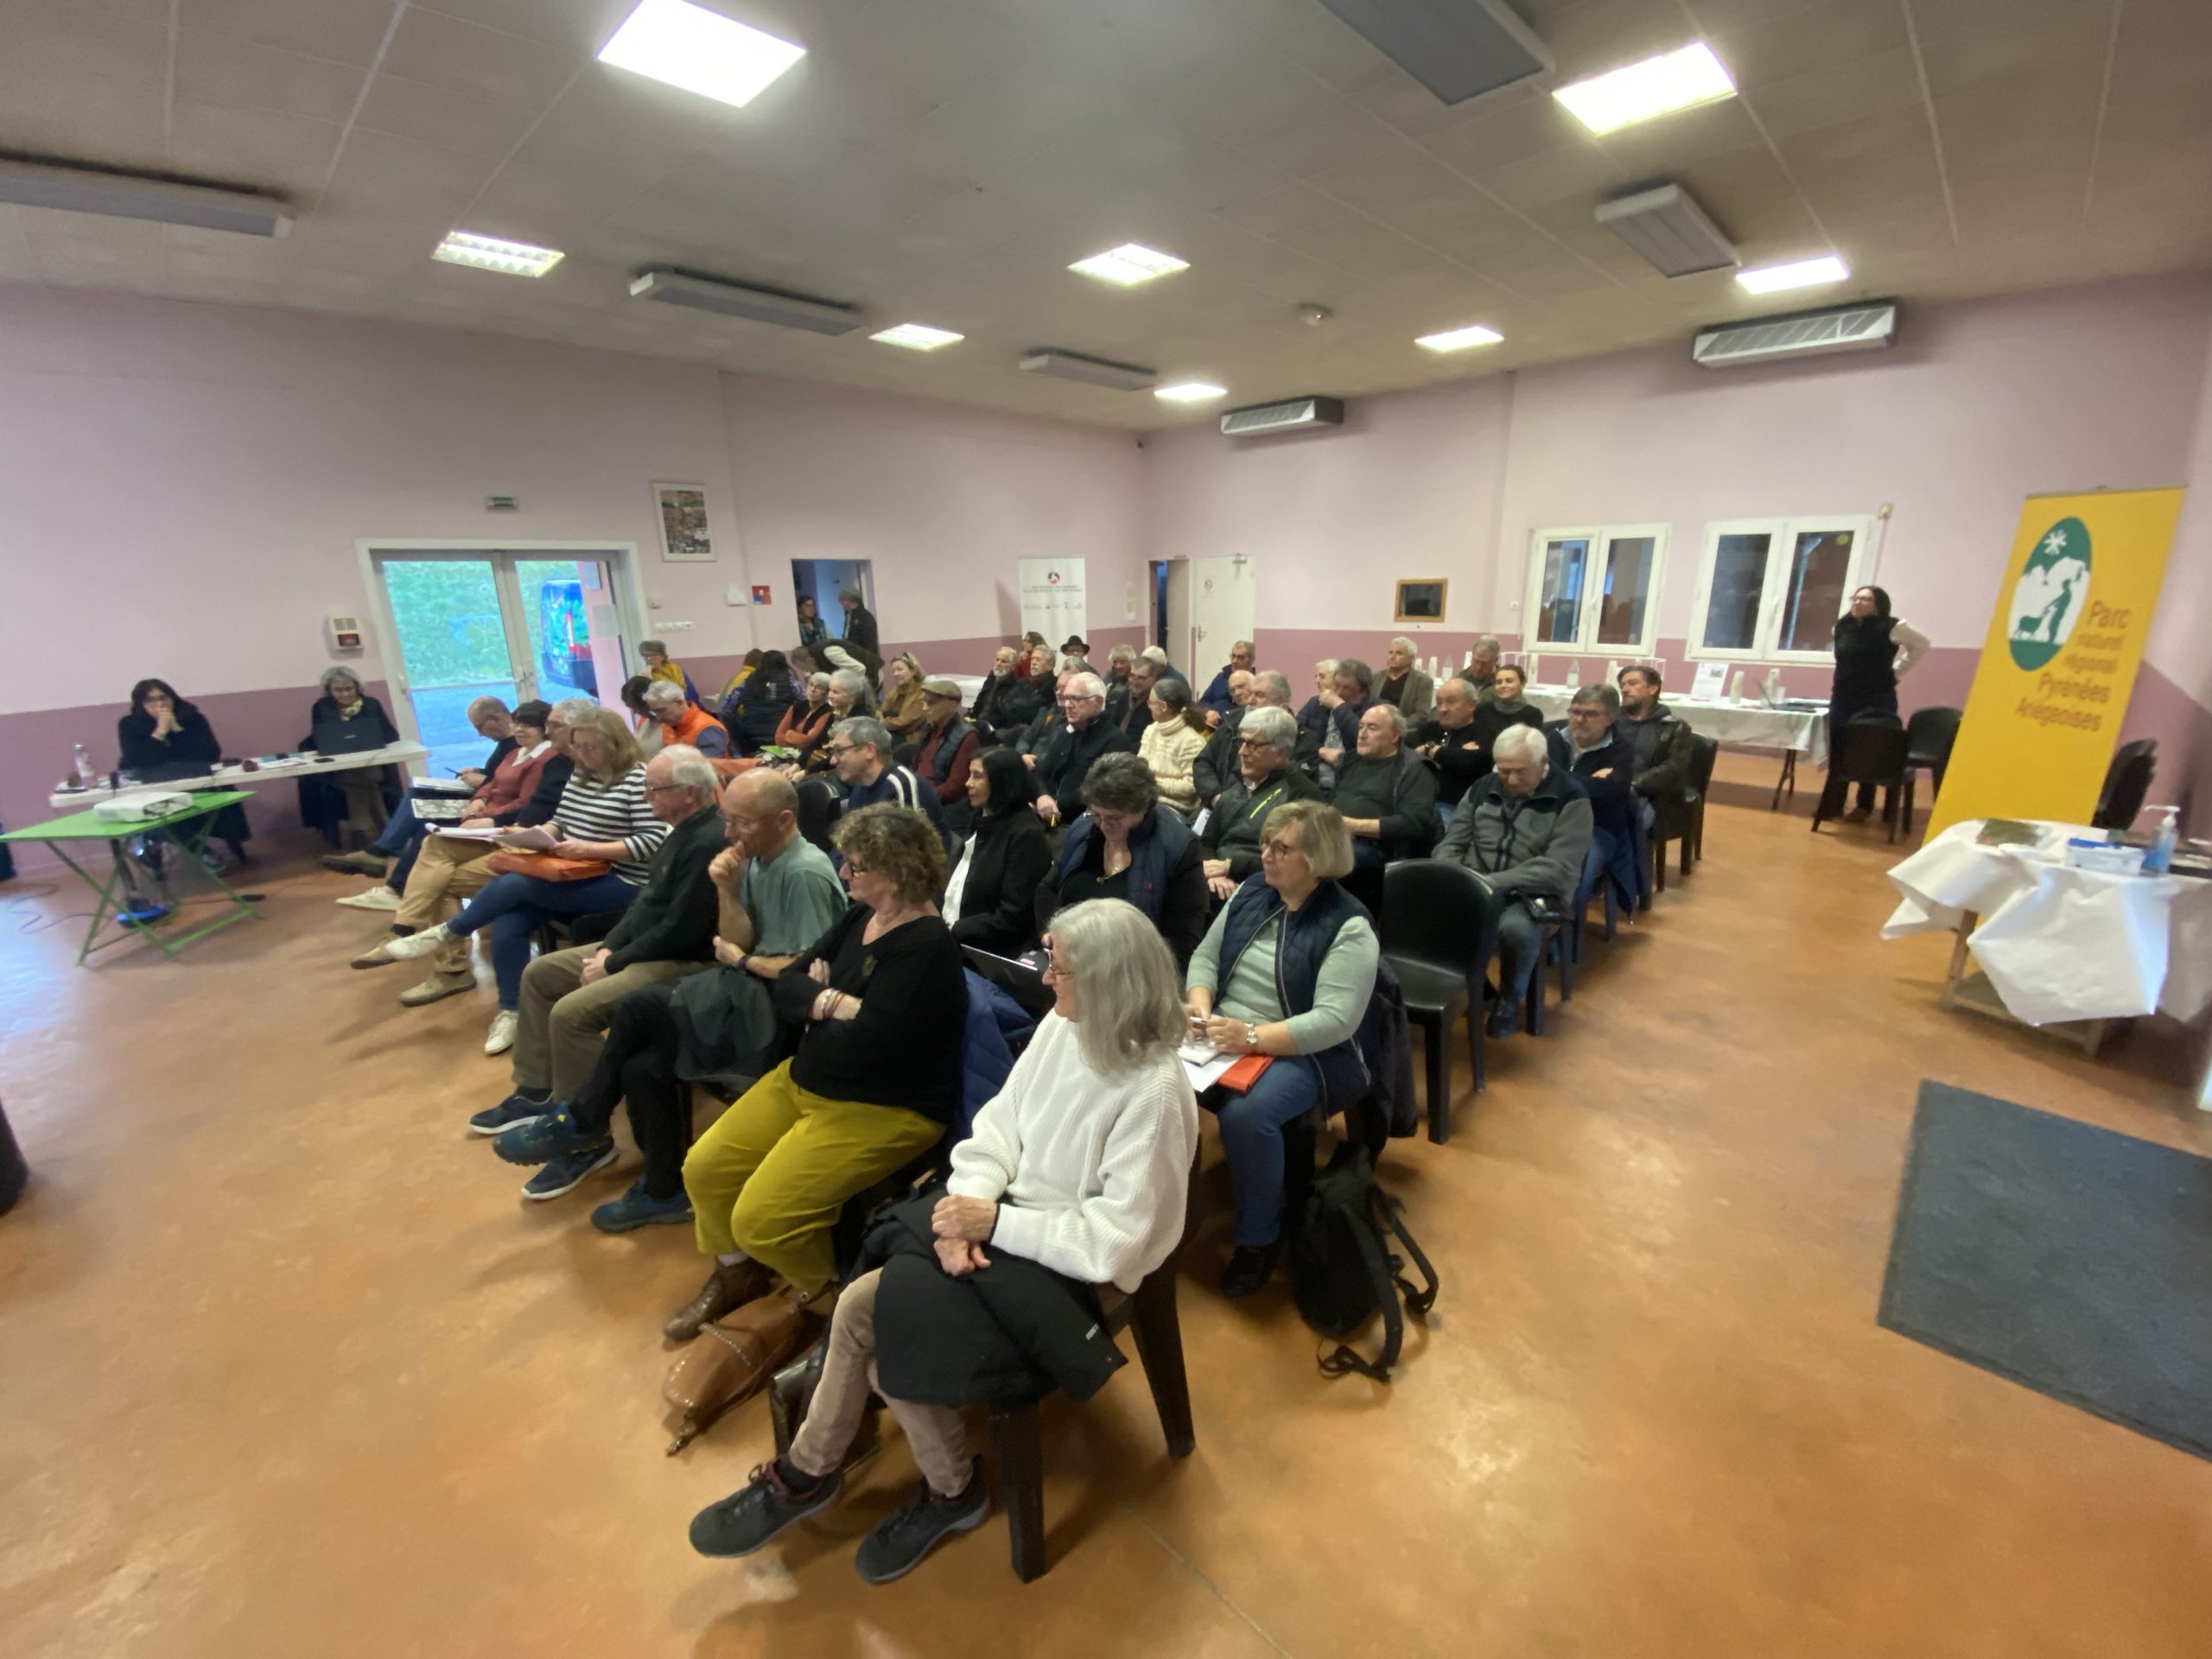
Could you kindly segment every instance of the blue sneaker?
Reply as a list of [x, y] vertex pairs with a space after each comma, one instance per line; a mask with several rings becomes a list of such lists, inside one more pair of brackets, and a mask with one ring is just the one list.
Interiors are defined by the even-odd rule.
[[613, 1163], [618, 1155], [611, 1137], [586, 1150], [556, 1155], [525, 1183], [520, 1191], [526, 1199], [541, 1201], [558, 1198], [573, 1190], [594, 1172]]
[[525, 1165], [543, 1163], [553, 1158], [611, 1143], [606, 1131], [582, 1132], [565, 1106], [549, 1104], [538, 1117], [505, 1130], [494, 1141], [493, 1150], [505, 1161]]
[[532, 1101], [518, 1092], [512, 1094], [495, 1106], [476, 1113], [467, 1121], [471, 1132], [478, 1135], [491, 1136], [500, 1135], [505, 1130], [534, 1123], [555, 1109], [551, 1101]]
[[652, 1225], [690, 1225], [694, 1215], [687, 1193], [681, 1191], [668, 1199], [655, 1198], [647, 1193], [642, 1179], [633, 1184], [620, 1198], [595, 1208], [590, 1217], [591, 1223], [597, 1230], [609, 1234], [623, 1233]]

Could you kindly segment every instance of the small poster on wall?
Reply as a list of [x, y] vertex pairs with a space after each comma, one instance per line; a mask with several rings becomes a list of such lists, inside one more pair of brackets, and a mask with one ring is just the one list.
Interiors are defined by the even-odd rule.
[[652, 484], [656, 519], [664, 562], [712, 562], [715, 557], [709, 525], [703, 486], [689, 483], [657, 481]]
[[1022, 558], [1018, 563], [1022, 628], [1039, 632], [1056, 650], [1065, 636], [1084, 634], [1088, 627], [1084, 558]]

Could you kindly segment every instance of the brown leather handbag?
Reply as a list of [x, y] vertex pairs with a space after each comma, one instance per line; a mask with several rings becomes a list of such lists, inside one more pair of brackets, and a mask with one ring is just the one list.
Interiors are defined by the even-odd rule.
[[492, 854], [485, 860], [486, 868], [495, 874], [516, 874], [554, 883], [568, 883], [590, 880], [611, 873], [613, 865], [606, 861], [563, 857], [541, 851], [503, 849]]
[[754, 1394], [819, 1331], [819, 1319], [809, 1306], [816, 1298], [784, 1290], [763, 1296], [705, 1325], [670, 1370], [664, 1384], [664, 1398], [676, 1414], [676, 1434], [666, 1452], [674, 1456], [728, 1409]]

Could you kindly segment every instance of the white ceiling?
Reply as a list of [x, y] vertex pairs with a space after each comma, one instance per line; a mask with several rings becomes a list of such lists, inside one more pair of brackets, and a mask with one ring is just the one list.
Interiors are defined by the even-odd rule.
[[[281, 242], [0, 207], [0, 276], [461, 326], [1139, 429], [1215, 416], [1018, 372], [1023, 350], [1050, 344], [1219, 380], [1238, 404], [1313, 391], [1349, 396], [1686, 335], [1692, 324], [1870, 295], [1939, 299], [2212, 263], [2212, 0], [1514, 0], [1556, 56], [1559, 73], [1448, 109], [1313, 0], [711, 0], [716, 9], [808, 47], [807, 58], [741, 111], [596, 63], [627, 0], [0, 0], [0, 149], [211, 176], [288, 194], [302, 219]], [[1835, 250], [1855, 271], [1849, 288], [1745, 302], [1724, 272], [1667, 282], [1591, 219], [1599, 199], [1655, 177], [1680, 178], [1756, 264]], [[958, 329], [965, 343], [927, 356], [627, 300], [626, 278], [644, 264], [668, 262], [866, 304], [872, 316]], [[1548, 88], [1700, 37], [1711, 41], [1742, 89], [1738, 98], [1592, 139], [1554, 104]], [[564, 248], [569, 259], [537, 283], [432, 263], [429, 249], [454, 226]], [[1173, 251], [1192, 269], [1128, 291], [1067, 272], [1068, 262], [1127, 239]], [[1474, 321], [1502, 330], [1505, 344], [1443, 359], [1415, 348], [1414, 335]], [[1335, 309], [1322, 328], [1296, 320], [1305, 300]]]

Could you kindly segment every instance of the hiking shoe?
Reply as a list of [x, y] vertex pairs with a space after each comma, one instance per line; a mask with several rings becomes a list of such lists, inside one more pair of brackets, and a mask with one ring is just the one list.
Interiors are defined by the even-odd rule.
[[410, 1007], [424, 1006], [447, 997], [472, 991], [476, 987], [474, 972], [463, 971], [452, 975], [435, 974], [400, 994], [397, 1000], [401, 1006]]
[[750, 1259], [727, 1266], [717, 1263], [694, 1299], [664, 1325], [664, 1336], [671, 1341], [683, 1342], [695, 1338], [703, 1325], [769, 1293], [772, 1281], [769, 1270]]
[[537, 1109], [541, 1115], [526, 1126], [512, 1128], [499, 1135], [493, 1148], [503, 1160], [521, 1165], [541, 1164], [559, 1156], [600, 1146], [609, 1139], [604, 1132], [582, 1131], [565, 1106], [550, 1103]]
[[646, 1192], [642, 1178], [620, 1198], [594, 1208], [590, 1216], [591, 1224], [602, 1233], [619, 1234], [652, 1225], [690, 1225], [694, 1213], [687, 1193], [680, 1190], [670, 1198], [656, 1198]]
[[445, 925], [440, 924], [404, 938], [388, 940], [379, 948], [390, 953], [386, 960], [432, 956], [442, 949], [458, 942], [458, 937], [450, 932]]
[[518, 1022], [518, 1014], [512, 1010], [502, 1009], [496, 1014], [491, 1022], [483, 1050], [486, 1057], [495, 1057], [511, 1050], [514, 1046]]
[[499, 1135], [508, 1130], [533, 1123], [556, 1109], [551, 1100], [533, 1101], [520, 1093], [512, 1093], [495, 1106], [473, 1115], [467, 1122], [471, 1132], [480, 1135]]
[[1219, 1286], [1223, 1296], [1234, 1299], [1253, 1295], [1264, 1287], [1271, 1278], [1281, 1252], [1281, 1240], [1259, 1247], [1236, 1246], [1224, 1269]]
[[542, 1201], [561, 1197], [582, 1183], [589, 1175], [615, 1161], [617, 1153], [611, 1137], [581, 1150], [555, 1156], [522, 1186], [521, 1192], [527, 1200]]
[[971, 1461], [969, 1482], [958, 1497], [939, 1498], [924, 1481], [914, 1497], [878, 1525], [862, 1541], [854, 1560], [857, 1572], [869, 1584], [886, 1585], [912, 1571], [935, 1546], [957, 1533], [973, 1529], [982, 1524], [989, 1511], [988, 1493], [980, 1476], [980, 1460]]
[[363, 910], [380, 912], [397, 912], [401, 906], [402, 896], [388, 886], [380, 883], [359, 893], [340, 898], [334, 902], [339, 906]]
[[1484, 1028], [1486, 1037], [1492, 1041], [1508, 1039], [1516, 1035], [1520, 1029], [1520, 998], [1501, 996], [1486, 1018]]
[[834, 1504], [842, 1493], [842, 1472], [824, 1476], [802, 1494], [794, 1491], [782, 1478], [773, 1461], [753, 1468], [747, 1485], [697, 1513], [690, 1525], [690, 1541], [696, 1552], [712, 1557], [740, 1557], [754, 1553], [793, 1523]]

